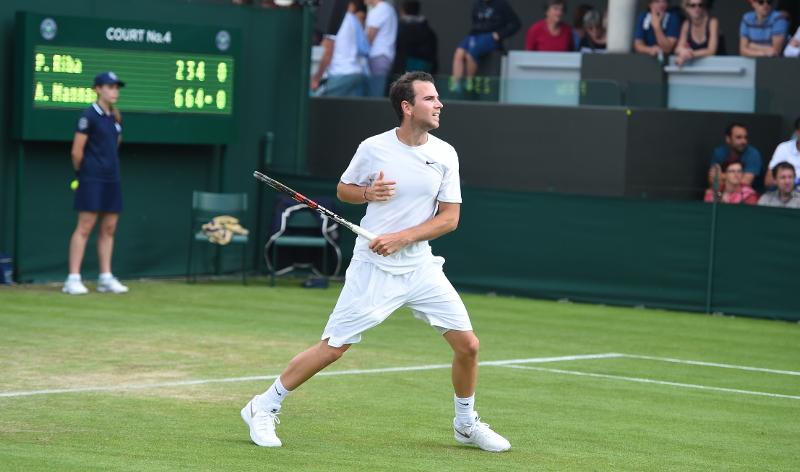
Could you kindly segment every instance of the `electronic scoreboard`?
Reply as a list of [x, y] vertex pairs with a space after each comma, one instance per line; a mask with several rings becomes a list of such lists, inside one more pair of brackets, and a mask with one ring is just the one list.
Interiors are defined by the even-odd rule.
[[17, 16], [15, 135], [23, 140], [68, 140], [72, 138], [80, 111], [97, 99], [92, 87], [94, 76], [103, 71], [113, 71], [124, 83], [117, 106], [123, 114], [124, 137], [125, 141], [180, 143], [225, 143], [233, 137], [235, 130], [235, 107], [237, 68], [240, 64], [240, 32], [233, 28], [155, 23], [126, 20], [68, 17], [19, 12]]

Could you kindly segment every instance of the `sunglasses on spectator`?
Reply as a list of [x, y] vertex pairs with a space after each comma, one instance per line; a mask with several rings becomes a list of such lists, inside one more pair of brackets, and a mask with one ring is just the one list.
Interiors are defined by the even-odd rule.
[[704, 6], [704, 4], [702, 3], [689, 3], [685, 6], [688, 8], [700, 8]]
[[754, 0], [754, 3], [756, 3], [763, 6], [764, 5], [770, 5], [772, 2], [772, 0]]

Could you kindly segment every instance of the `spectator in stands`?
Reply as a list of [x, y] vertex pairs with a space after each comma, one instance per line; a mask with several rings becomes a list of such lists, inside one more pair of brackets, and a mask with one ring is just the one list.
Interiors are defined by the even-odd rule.
[[683, 23], [676, 50], [677, 57], [676, 62], [679, 66], [695, 58], [713, 56], [718, 53], [719, 42], [719, 23], [718, 19], [710, 15], [709, 0], [684, 0], [683, 5], [687, 18]]
[[725, 128], [725, 144], [714, 149], [711, 160], [708, 178], [709, 184], [713, 186], [714, 178], [718, 179], [722, 168], [732, 162], [740, 162], [743, 167], [743, 173], [741, 179], [743, 185], [753, 186], [755, 179], [761, 176], [763, 159], [760, 152], [749, 144], [747, 127], [743, 124], [738, 122], [732, 122]]
[[[459, 92], [464, 88], [468, 91], [472, 91], [473, 79], [477, 72], [479, 60], [494, 51], [500, 51], [504, 49], [503, 40], [515, 34], [521, 26], [518, 16], [505, 0], [475, 0], [472, 9], [472, 25], [468, 35], [461, 42], [454, 52], [450, 85], [450, 92]], [[466, 87], [462, 86], [461, 82], [466, 72]]]
[[784, 57], [790, 57], [795, 58], [800, 57], [800, 26], [794, 35], [789, 42], [784, 51]]
[[640, 54], [648, 54], [652, 56], [662, 58], [671, 54], [678, 42], [678, 37], [681, 33], [681, 20], [675, 13], [667, 11], [670, 3], [666, 0], [650, 0], [647, 11], [643, 12], [636, 21], [636, 29], [634, 33], [633, 49]]
[[586, 13], [594, 9], [593, 5], [585, 4], [580, 4], [573, 15], [572, 32], [573, 30], [573, 50], [580, 50], [580, 45], [581, 41], [585, 36], [585, 25], [584, 25]]
[[368, 93], [369, 96], [381, 96], [385, 95], [387, 80], [392, 68], [396, 51], [397, 25], [398, 21], [394, 7], [383, 0], [365, 0], [366, 5], [372, 6], [366, 17], [367, 36], [371, 45], [369, 55], [369, 69], [370, 73]]
[[[769, 170], [773, 169], [781, 162], [788, 162], [793, 165], [795, 169], [800, 168], [800, 117], [794, 123], [795, 132], [794, 136], [789, 140], [778, 145], [768, 166]], [[766, 173], [765, 186], [772, 187], [776, 185], [775, 179], [771, 172]]]
[[539, 21], [533, 24], [529, 29], [526, 36], [525, 49], [529, 51], [566, 52], [574, 50], [573, 34], [571, 28], [563, 19], [566, 9], [566, 2], [563, 0], [546, 0], [545, 5], [545, 19]]
[[758, 195], [754, 189], [748, 185], [742, 183], [743, 168], [741, 162], [731, 162], [723, 165], [722, 184], [715, 187], [713, 183], [711, 188], [707, 189], [705, 196], [704, 201], [709, 202], [716, 201], [729, 204], [742, 204], [755, 205], [758, 201]]
[[585, 30], [585, 34], [579, 45], [578, 51], [586, 53], [605, 51], [607, 42], [607, 30], [606, 26], [607, 18], [605, 14], [601, 15], [599, 11], [593, 9], [585, 13], [583, 23]]
[[747, 57], [776, 57], [782, 53], [789, 27], [788, 22], [783, 14], [774, 10], [772, 0], [750, 0], [753, 11], [745, 13], [740, 24], [740, 55]]
[[677, 14], [668, 11], [669, 5], [668, 0], [650, 0], [648, 10], [640, 14], [636, 23], [634, 37], [634, 49], [637, 53], [650, 55], [662, 59], [673, 52], [677, 43], [681, 27], [681, 20]]
[[325, 87], [324, 95], [333, 96], [364, 96], [366, 92], [366, 78], [359, 56], [359, 50], [368, 47], [363, 29], [357, 18], [354, 14], [362, 3], [362, 0], [350, 0], [347, 11], [336, 35], [327, 35], [322, 39], [323, 55], [318, 67], [311, 80], [311, 88], [314, 92], [319, 88], [323, 77], [327, 72], [327, 81]]
[[771, 171], [773, 178], [777, 185], [777, 189], [766, 193], [759, 199], [758, 204], [764, 206], [790, 208], [800, 209], [800, 193], [795, 189], [796, 175], [796, 171], [794, 166], [787, 162], [780, 162]]
[[421, 6], [418, 0], [405, 0], [400, 7], [400, 18], [398, 30], [396, 54], [393, 69], [393, 75], [401, 75], [407, 71], [423, 71], [432, 74], [436, 74], [438, 70], [438, 42], [436, 34], [429, 25], [426, 18], [421, 15]]

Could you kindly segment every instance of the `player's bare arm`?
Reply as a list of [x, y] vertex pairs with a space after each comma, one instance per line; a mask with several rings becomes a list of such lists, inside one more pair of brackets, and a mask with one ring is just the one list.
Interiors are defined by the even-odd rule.
[[457, 228], [460, 216], [460, 203], [439, 202], [437, 214], [431, 219], [419, 225], [399, 232], [380, 235], [370, 242], [369, 247], [375, 253], [386, 256], [396, 253], [406, 246], [415, 242], [432, 240], [453, 231]]
[[84, 133], [75, 132], [71, 152], [73, 167], [76, 172], [80, 170], [81, 164], [83, 160], [84, 154], [84, 150], [88, 139], [88, 135]]
[[359, 204], [376, 201], [387, 201], [393, 197], [395, 193], [396, 183], [395, 181], [385, 179], [383, 171], [380, 171], [377, 179], [370, 185], [366, 186], [362, 186], [340, 182], [337, 186], [337, 198], [342, 202], [354, 204]]

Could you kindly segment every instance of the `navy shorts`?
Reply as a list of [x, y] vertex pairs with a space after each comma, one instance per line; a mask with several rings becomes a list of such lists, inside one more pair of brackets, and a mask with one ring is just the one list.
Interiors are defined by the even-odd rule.
[[122, 211], [122, 198], [121, 185], [120, 181], [110, 181], [80, 180], [79, 185], [75, 192], [74, 207], [75, 211], [84, 212], [119, 213]]
[[469, 35], [460, 43], [458, 47], [463, 49], [476, 60], [497, 49], [498, 49], [498, 44], [492, 36], [492, 33], [482, 33], [484, 34], [473, 35]]

